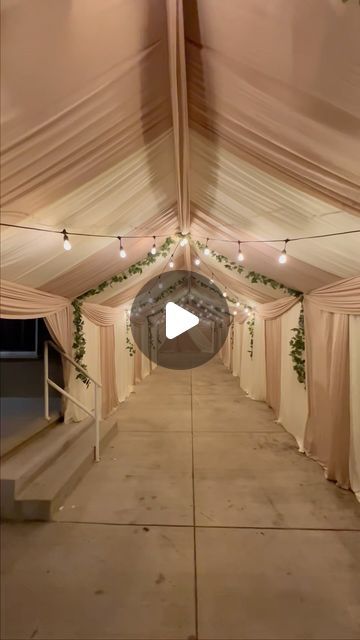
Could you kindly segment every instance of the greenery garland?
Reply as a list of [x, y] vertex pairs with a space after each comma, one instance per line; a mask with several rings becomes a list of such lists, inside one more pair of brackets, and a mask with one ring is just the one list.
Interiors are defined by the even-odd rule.
[[143, 273], [144, 268], [150, 266], [156, 262], [158, 258], [167, 256], [172, 246], [175, 242], [175, 239], [171, 237], [167, 237], [166, 239], [159, 247], [156, 254], [154, 255], [149, 252], [146, 257], [131, 265], [119, 274], [113, 276], [109, 279], [104, 281], [94, 288], [87, 290], [76, 299], [81, 300], [99, 294], [109, 287], [116, 283], [120, 283], [132, 276]]
[[[72, 348], [74, 352], [74, 359], [83, 369], [87, 370], [87, 367], [83, 360], [86, 349], [86, 343], [84, 333], [84, 322], [81, 311], [82, 303], [78, 299], [72, 300], [74, 332]], [[79, 379], [88, 387], [90, 383], [90, 379], [85, 374], [78, 370], [76, 378]]]
[[[132, 276], [137, 274], [141, 274], [145, 268], [155, 263], [159, 257], [166, 257], [175, 241], [172, 237], [167, 237], [165, 241], [160, 245], [155, 255], [148, 253], [146, 257], [131, 265], [125, 270], [119, 274], [113, 276], [109, 279], [104, 281], [94, 288], [88, 290], [73, 300], [72, 304], [73, 308], [73, 318], [74, 330], [73, 343], [74, 359], [83, 369], [88, 370], [84, 361], [86, 350], [86, 342], [84, 332], [84, 323], [82, 315], [82, 303], [84, 299], [98, 294], [102, 292], [113, 284], [122, 282]], [[135, 352], [135, 347], [128, 336], [126, 338], [126, 348], [129, 352], [130, 356], [133, 356]], [[76, 377], [82, 381], [88, 387], [90, 383], [89, 378], [79, 371]]]
[[255, 316], [253, 315], [247, 322], [247, 324], [250, 336], [250, 348], [248, 351], [249, 354], [251, 359], [253, 358], [254, 344], [254, 334], [255, 320]]
[[290, 351], [289, 355], [291, 356], [293, 363], [293, 368], [297, 375], [298, 382], [305, 385], [306, 381], [305, 362], [304, 353], [305, 355], [305, 342], [304, 319], [304, 314], [303, 305], [301, 302], [301, 308], [299, 316], [298, 326], [290, 330], [295, 334], [290, 341]]
[[[210, 250], [210, 254], [218, 263], [223, 265], [227, 270], [235, 272], [239, 274], [243, 274], [246, 279], [250, 280], [251, 283], [256, 284], [260, 283], [275, 289], [281, 290], [292, 296], [300, 296], [302, 292], [288, 287], [280, 283], [273, 279], [254, 271], [248, 271], [241, 265], [237, 262], [231, 260], [226, 256], [217, 252], [214, 250]], [[203, 251], [206, 245], [197, 240], [195, 243], [198, 248]]]

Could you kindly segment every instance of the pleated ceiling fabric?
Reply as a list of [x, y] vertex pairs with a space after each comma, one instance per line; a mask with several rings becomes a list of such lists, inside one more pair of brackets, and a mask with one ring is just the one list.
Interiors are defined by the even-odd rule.
[[281, 0], [265, 3], [260, 0], [245, 0], [241, 2], [209, 0], [185, 0], [187, 60], [190, 122], [217, 143], [224, 139], [241, 155], [283, 180], [330, 202], [338, 208], [360, 213], [359, 167], [359, 132], [360, 74], [359, 15], [356, 3], [291, 1]]

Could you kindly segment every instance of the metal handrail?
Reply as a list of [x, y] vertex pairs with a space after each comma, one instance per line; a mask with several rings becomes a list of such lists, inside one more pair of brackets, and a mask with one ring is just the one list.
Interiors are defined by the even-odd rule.
[[[62, 350], [53, 342], [49, 340], [44, 342], [44, 401], [45, 419], [50, 421], [49, 408], [49, 385], [81, 409], [95, 420], [95, 435], [94, 456], [97, 463], [100, 459], [100, 423], [101, 395], [102, 385], [96, 380], [72, 358]], [[94, 385], [94, 411], [90, 410], [82, 403], [53, 381], [49, 377], [48, 347], [50, 346], [53, 348], [79, 371], [87, 377]]]
[[51, 346], [68, 361], [72, 364], [91, 381], [100, 388], [102, 388], [102, 384], [96, 380], [82, 367], [72, 358], [67, 354], [52, 341], [50, 340], [49, 339], [46, 343]]

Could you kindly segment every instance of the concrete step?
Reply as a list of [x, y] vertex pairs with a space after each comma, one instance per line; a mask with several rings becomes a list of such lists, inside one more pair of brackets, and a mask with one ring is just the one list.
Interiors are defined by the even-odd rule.
[[[15, 510], [17, 519], [26, 520], [39, 520], [44, 521], [51, 520], [54, 514], [59, 508], [63, 502], [94, 463], [94, 427], [93, 422], [88, 429], [68, 448], [63, 452], [61, 456], [45, 469], [23, 489], [15, 497]], [[118, 432], [117, 418], [113, 417], [101, 422], [101, 429], [100, 452]]]

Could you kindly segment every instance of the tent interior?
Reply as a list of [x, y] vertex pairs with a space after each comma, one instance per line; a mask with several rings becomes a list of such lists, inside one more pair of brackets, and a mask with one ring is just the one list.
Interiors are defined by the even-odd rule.
[[[59, 358], [57, 383], [82, 404], [63, 398], [64, 427], [78, 426], [100, 401], [103, 425], [130, 403], [133, 391], [158, 374], [156, 365], [163, 319], [140, 327], [136, 338], [129, 317], [134, 299], [152, 278], [166, 278], [173, 269], [197, 273], [213, 282], [227, 299], [230, 315], [228, 336], [218, 355], [242, 394], [271, 408], [274, 420], [295, 438], [294, 445], [307, 461], [315, 460], [324, 471], [324, 479], [337, 484], [334, 490], [360, 501], [360, 43], [360, 9], [356, 0], [111, 0], [32, 0], [2, 0], [1, 149], [1, 318], [5, 321], [43, 320], [56, 347], [84, 369], [83, 373]], [[102, 383], [101, 401], [87, 376]], [[136, 346], [151, 341], [150, 355]], [[158, 308], [175, 296], [171, 287]], [[153, 298], [147, 316], [158, 310]], [[4, 516], [14, 518], [13, 506]], [[19, 387], [14, 395], [24, 396]]]

